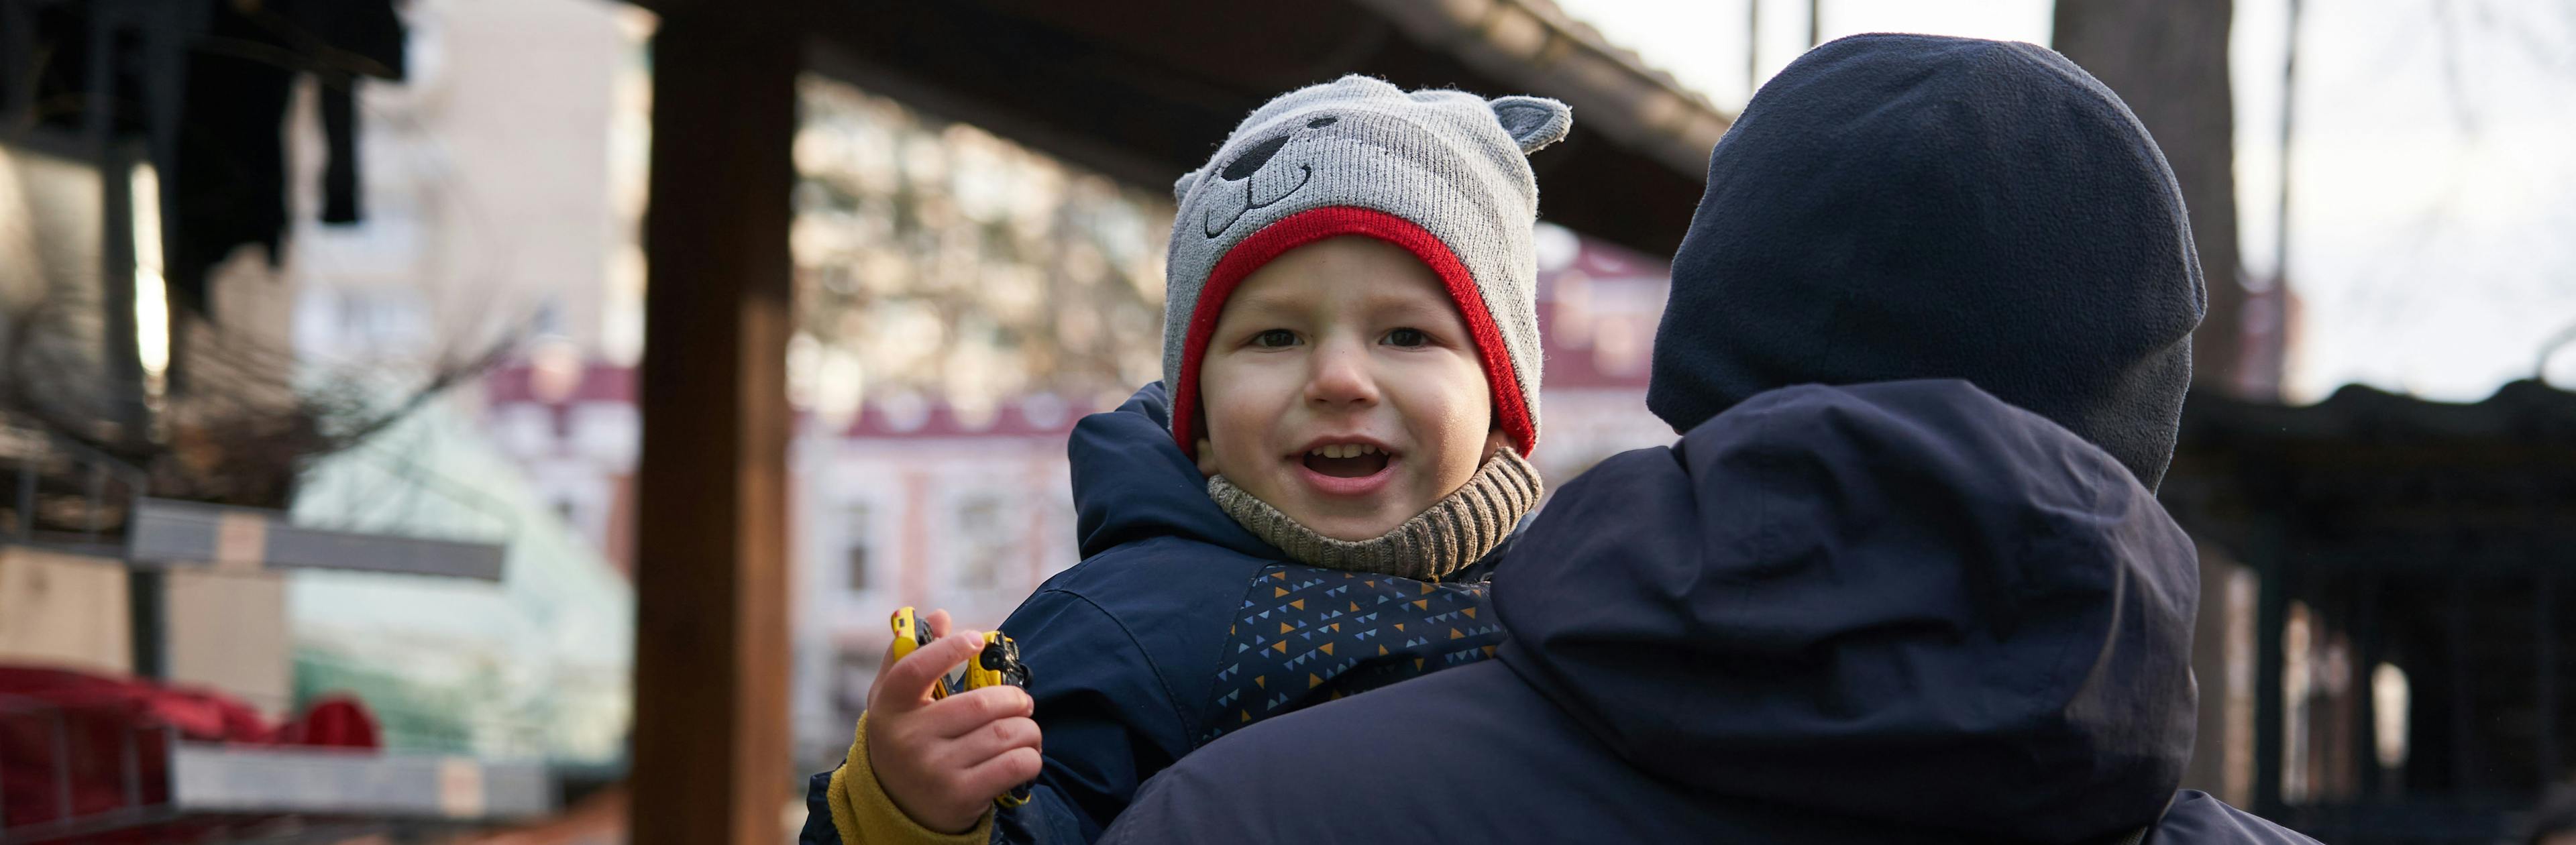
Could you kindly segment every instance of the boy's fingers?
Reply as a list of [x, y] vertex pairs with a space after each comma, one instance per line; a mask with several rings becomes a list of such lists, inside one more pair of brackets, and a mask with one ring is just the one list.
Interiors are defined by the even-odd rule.
[[949, 740], [949, 746], [943, 753], [959, 767], [970, 766], [1000, 755], [1014, 748], [1028, 748], [1043, 751], [1041, 730], [1033, 719], [1026, 717], [1011, 717], [992, 722]]
[[1031, 782], [1042, 772], [1043, 758], [1037, 749], [1025, 747], [1014, 747], [979, 763], [964, 774], [961, 784], [968, 794], [991, 797], [997, 797], [1017, 786]]
[[[934, 639], [947, 636], [952, 617], [943, 609], [936, 609], [928, 613], [918, 616], [916, 621], [930, 631]], [[896, 643], [890, 640], [886, 649], [880, 660], [879, 666], [889, 666], [896, 662], [895, 653]], [[880, 680], [871, 684], [871, 691], [882, 684], [882, 674]]]
[[926, 735], [947, 739], [962, 737], [999, 720], [1033, 716], [1033, 702], [1026, 692], [1016, 687], [996, 686], [972, 690], [946, 698], [922, 709], [917, 722]]
[[878, 700], [870, 702], [873, 708], [881, 711], [900, 712], [916, 709], [929, 702], [930, 686], [952, 668], [975, 655], [982, 647], [981, 635], [970, 630], [938, 639], [886, 667], [877, 680]]

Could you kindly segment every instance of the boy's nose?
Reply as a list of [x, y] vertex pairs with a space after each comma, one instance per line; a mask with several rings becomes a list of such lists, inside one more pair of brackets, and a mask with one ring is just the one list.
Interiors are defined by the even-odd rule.
[[1349, 348], [1349, 344], [1321, 343], [1310, 359], [1312, 368], [1306, 387], [1306, 399], [1311, 404], [1327, 406], [1365, 406], [1378, 402], [1379, 394], [1367, 366], [1367, 356], [1364, 350]]

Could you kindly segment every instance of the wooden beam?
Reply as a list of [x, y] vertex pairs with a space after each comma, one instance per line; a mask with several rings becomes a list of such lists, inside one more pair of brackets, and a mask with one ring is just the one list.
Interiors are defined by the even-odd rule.
[[643, 422], [638, 480], [637, 617], [631, 838], [638, 845], [774, 845], [786, 838], [780, 813], [791, 798], [787, 687], [790, 648], [786, 617], [786, 449], [791, 419], [785, 392], [785, 348], [791, 326], [789, 229], [800, 39], [768, 17], [715, 3], [666, 9], [653, 44], [654, 101], [645, 240], [649, 286], [639, 395]]
[[[1214, 4], [1145, 0], [1071, 4], [1024, 0], [960, 0], [944, 3], [868, 4], [829, 0], [788, 0], [794, 18], [819, 42], [813, 70], [898, 99], [938, 116], [965, 122], [1133, 185], [1162, 191], [1182, 172], [1199, 166], [1243, 116], [1282, 91], [1353, 72], [1375, 75], [1405, 87], [1456, 86], [1490, 95], [1551, 92], [1480, 69], [1460, 56], [1483, 38], [1471, 32], [1447, 43], [1421, 43], [1367, 3], [1339, 0], [1305, 4]], [[1669, 255], [1682, 239], [1701, 196], [1707, 148], [1691, 141], [1686, 168], [1671, 163], [1672, 128], [1616, 137], [1607, 115], [1578, 104], [1575, 134], [1534, 157], [1544, 219], [1653, 255]], [[1566, 81], [1573, 91], [1613, 100], [1643, 91]], [[1551, 80], [1592, 79], [1569, 70], [1544, 77]], [[1262, 33], [1247, 45], [1242, 32]]]

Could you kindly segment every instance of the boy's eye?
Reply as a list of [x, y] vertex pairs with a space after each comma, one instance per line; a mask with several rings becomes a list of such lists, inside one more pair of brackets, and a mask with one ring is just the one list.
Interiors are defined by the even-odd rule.
[[1289, 346], [1294, 345], [1297, 339], [1293, 332], [1283, 329], [1273, 329], [1260, 332], [1252, 338], [1252, 344], [1257, 347], [1272, 348]]
[[1384, 341], [1390, 345], [1401, 347], [1412, 347], [1425, 345], [1429, 343], [1429, 337], [1421, 330], [1409, 328], [1399, 328], [1389, 332]]

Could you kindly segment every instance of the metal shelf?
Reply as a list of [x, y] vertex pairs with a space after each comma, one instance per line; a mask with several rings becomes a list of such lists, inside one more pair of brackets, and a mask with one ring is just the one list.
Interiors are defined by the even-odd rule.
[[256, 566], [262, 568], [320, 568], [500, 580], [506, 549], [504, 545], [318, 529], [294, 525], [285, 512], [143, 497], [137, 500], [125, 557], [139, 567], [203, 564]]
[[264, 814], [302, 814], [460, 820], [503, 820], [543, 815], [554, 810], [556, 795], [546, 769], [536, 762], [497, 762], [457, 756], [385, 754], [379, 752], [322, 748], [226, 746], [218, 744], [180, 743], [170, 759], [171, 805], [181, 813]]

